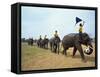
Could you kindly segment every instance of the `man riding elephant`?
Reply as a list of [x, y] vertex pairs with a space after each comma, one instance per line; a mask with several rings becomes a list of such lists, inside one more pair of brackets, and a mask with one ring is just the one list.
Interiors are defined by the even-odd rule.
[[81, 36], [81, 43], [80, 41], [80, 37], [79, 33], [73, 33], [69, 34], [63, 37], [65, 38], [62, 39], [63, 53], [63, 54], [67, 55], [66, 50], [71, 47], [74, 47], [73, 52], [73, 56], [75, 56], [77, 50], [78, 50], [80, 54], [83, 61], [86, 62], [85, 58], [82, 47], [81, 45], [84, 44], [82, 45], [90, 46], [91, 50], [90, 53], [94, 52], [93, 51], [93, 48], [91, 42], [91, 40], [88, 34], [86, 33], [82, 33]]
[[81, 22], [79, 26], [79, 31], [80, 41], [80, 43], [82, 39], [83, 27], [82, 23]]
[[56, 30], [54, 34], [54, 37], [56, 38], [60, 37], [58, 35], [58, 31]]
[[48, 45], [49, 39], [48, 40], [47, 35], [45, 35], [44, 40], [44, 48], [48, 49]]
[[47, 49], [48, 49], [48, 45], [49, 39], [48, 40], [47, 36], [46, 34], [43, 40], [41, 40], [41, 47]]
[[[81, 19], [77, 17], [76, 18], [76, 25], [77, 23], [79, 27], [78, 31], [80, 39], [80, 43], [82, 39], [83, 28], [84, 22], [82, 19]], [[83, 25], [82, 23], [83, 21]]]
[[41, 34], [37, 42], [38, 47], [41, 47], [41, 41], [42, 39]]
[[56, 54], [56, 51], [59, 55], [59, 51], [60, 41], [61, 41], [59, 35], [58, 37], [58, 33], [56, 29], [54, 36], [54, 37], [49, 40], [50, 44], [51, 51], [55, 52]]

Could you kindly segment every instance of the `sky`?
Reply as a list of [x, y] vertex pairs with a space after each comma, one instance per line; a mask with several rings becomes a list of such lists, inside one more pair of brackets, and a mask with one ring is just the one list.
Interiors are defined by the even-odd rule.
[[22, 25], [21, 36], [23, 38], [27, 38], [25, 39], [29, 38], [38, 39], [40, 35], [41, 35], [43, 39], [46, 34], [48, 38], [52, 38], [54, 35], [55, 30], [57, 30], [60, 38], [62, 39], [65, 35], [72, 33], [78, 33], [78, 29], [79, 25], [77, 23], [75, 26], [76, 21], [76, 17], [78, 17], [84, 21], [85, 22], [84, 24], [83, 31], [89, 34], [90, 37], [94, 38], [95, 36], [95, 11], [93, 10], [86, 10], [74, 9], [70, 9], [54, 8], [48, 8], [38, 7], [26, 6], [22, 6], [21, 9], [21, 27]]

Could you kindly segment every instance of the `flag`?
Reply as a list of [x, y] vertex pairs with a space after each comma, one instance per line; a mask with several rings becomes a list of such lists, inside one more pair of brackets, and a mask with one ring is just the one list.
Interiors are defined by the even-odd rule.
[[82, 21], [83, 20], [77, 17], [76, 18], [76, 24]]
[[84, 21], [78, 17], [76, 17], [76, 22], [75, 26], [76, 24], [79, 25], [80, 23], [84, 25], [85, 21]]

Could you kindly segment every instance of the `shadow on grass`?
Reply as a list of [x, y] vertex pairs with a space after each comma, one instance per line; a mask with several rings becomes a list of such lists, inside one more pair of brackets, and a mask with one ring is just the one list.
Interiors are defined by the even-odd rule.
[[[76, 58], [81, 58], [81, 57], [80, 53], [78, 56], [78, 54], [73, 57], [71, 53], [70, 55], [70, 52], [67, 52], [66, 59], [68, 57], [72, 57], [73, 59]], [[87, 56], [85, 55], [86, 60], [89, 61], [94, 62], [95, 61], [95, 57], [90, 55], [91, 56]], [[61, 54], [62, 54], [62, 53], [61, 52]]]

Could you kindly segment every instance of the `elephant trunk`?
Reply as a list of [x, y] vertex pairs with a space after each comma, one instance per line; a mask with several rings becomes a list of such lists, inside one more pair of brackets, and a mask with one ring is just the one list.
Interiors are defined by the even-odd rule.
[[89, 43], [88, 41], [89, 51], [89, 52], [85, 54], [89, 55], [92, 54], [93, 50], [93, 47], [90, 41]]

